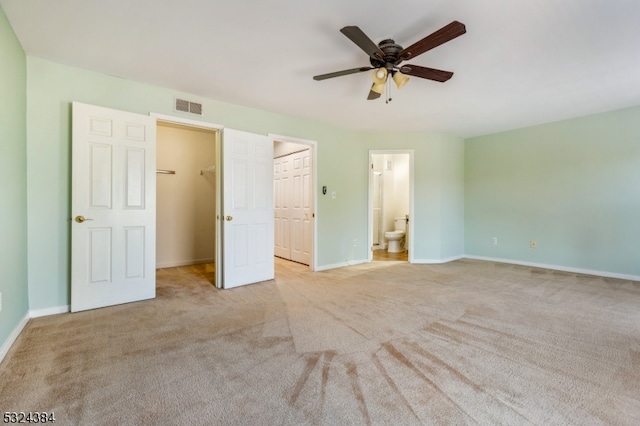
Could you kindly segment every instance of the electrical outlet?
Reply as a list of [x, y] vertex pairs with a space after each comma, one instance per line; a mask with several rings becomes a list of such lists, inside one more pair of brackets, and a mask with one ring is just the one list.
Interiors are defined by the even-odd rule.
[[353, 246], [356, 247], [357, 247], [357, 239], [354, 239], [353, 242]]
[[497, 245], [498, 244], [498, 240], [497, 237], [492, 237], [492, 240], [491, 241], [493, 245]]
[[537, 241], [533, 240], [531, 240], [530, 243], [530, 248], [534, 249], [537, 248]]
[[336, 191], [332, 191], [331, 195], [332, 197], [332, 199], [336, 199]]

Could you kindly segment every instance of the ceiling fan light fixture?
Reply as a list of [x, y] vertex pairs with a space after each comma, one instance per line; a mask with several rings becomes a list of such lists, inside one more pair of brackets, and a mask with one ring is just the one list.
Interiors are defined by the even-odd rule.
[[[373, 82], [377, 85], [384, 85], [387, 79], [388, 73], [387, 69], [382, 67], [375, 70], [374, 71], [372, 75]], [[377, 93], [381, 93], [383, 92], [379, 92]]]
[[408, 82], [409, 81], [409, 77], [408, 77], [400, 72], [401, 71], [396, 71], [393, 75], [392, 77], [398, 89], [402, 89]]
[[377, 83], [374, 83], [371, 89], [371, 91], [377, 93], [381, 95], [384, 93], [385, 86], [385, 82], [379, 83], [375, 82]]

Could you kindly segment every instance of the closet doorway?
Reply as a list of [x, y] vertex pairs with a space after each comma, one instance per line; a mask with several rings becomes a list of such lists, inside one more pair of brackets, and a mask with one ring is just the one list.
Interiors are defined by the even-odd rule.
[[274, 137], [274, 206], [275, 256], [307, 265], [313, 268], [313, 253], [315, 229], [314, 195], [314, 146], [310, 144], [295, 142], [279, 137]]
[[216, 176], [215, 172], [216, 158], [216, 146], [219, 134], [218, 130], [165, 122], [158, 120], [157, 125], [156, 193], [157, 199], [156, 260], [157, 268], [162, 268], [192, 265], [206, 265], [213, 270], [216, 256]]

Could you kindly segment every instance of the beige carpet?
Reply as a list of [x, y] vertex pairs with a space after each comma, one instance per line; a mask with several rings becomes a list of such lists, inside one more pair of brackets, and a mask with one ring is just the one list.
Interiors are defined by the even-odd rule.
[[254, 425], [437, 424], [640, 425], [640, 283], [479, 261], [463, 260], [441, 265], [413, 265], [396, 262], [377, 262], [313, 274], [296, 263], [276, 261], [277, 280], [231, 290], [217, 290], [207, 281], [212, 272], [198, 268], [173, 268], [158, 271], [158, 297], [154, 300], [74, 314], [64, 314], [31, 320], [0, 366], [0, 409], [4, 411], [55, 411], [56, 424], [99, 425], [132, 424]]

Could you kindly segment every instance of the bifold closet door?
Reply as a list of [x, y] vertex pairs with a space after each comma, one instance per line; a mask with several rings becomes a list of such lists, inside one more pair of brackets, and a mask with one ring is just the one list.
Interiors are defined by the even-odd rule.
[[274, 179], [275, 233], [275, 252], [276, 256], [308, 265], [310, 264], [311, 256], [313, 222], [312, 201], [312, 184], [311, 149], [278, 158], [274, 160]]
[[274, 240], [274, 248], [275, 256], [290, 260], [291, 258], [290, 233], [290, 219], [289, 198], [291, 184], [290, 180], [291, 162], [291, 155], [274, 159], [274, 227], [275, 231]]

